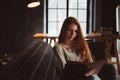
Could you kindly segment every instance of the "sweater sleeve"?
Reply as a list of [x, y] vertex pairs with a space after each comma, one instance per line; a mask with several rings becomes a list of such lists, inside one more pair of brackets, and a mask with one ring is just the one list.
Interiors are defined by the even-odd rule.
[[57, 46], [54, 46], [54, 52], [58, 58], [62, 61], [63, 65], [63, 69], [66, 63], [67, 63], [65, 57], [63, 49], [63, 47], [59, 45], [55, 45]]

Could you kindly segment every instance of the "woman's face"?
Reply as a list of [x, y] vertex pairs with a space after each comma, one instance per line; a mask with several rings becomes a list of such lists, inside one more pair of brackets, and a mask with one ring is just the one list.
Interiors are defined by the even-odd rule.
[[77, 35], [77, 29], [78, 29], [77, 25], [73, 24], [70, 24], [68, 27], [67, 31], [66, 32], [65, 37], [66, 39], [65, 40], [73, 41], [74, 39]]

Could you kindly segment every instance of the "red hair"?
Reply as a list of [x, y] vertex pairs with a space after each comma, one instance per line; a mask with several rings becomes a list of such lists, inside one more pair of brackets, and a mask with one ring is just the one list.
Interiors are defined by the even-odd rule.
[[87, 57], [89, 50], [88, 45], [84, 38], [81, 27], [77, 19], [73, 17], [67, 17], [64, 21], [62, 26], [58, 41], [58, 43], [63, 43], [65, 40], [65, 35], [68, 28], [70, 24], [74, 24], [77, 25], [78, 29], [77, 27], [77, 36], [75, 37], [73, 45], [76, 50], [76, 53], [81, 55], [83, 60], [86, 61], [88, 57]]

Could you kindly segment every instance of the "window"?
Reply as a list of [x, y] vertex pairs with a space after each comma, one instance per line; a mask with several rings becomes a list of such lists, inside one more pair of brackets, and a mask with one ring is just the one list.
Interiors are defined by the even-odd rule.
[[48, 30], [48, 34], [52, 35], [56, 35], [58, 36], [60, 32], [62, 24], [65, 18], [69, 16], [73, 16], [78, 19], [82, 28], [84, 36], [86, 34], [86, 30], [87, 18], [87, 0], [48, 0], [48, 15], [47, 13], [48, 17], [48, 24], [47, 28]]

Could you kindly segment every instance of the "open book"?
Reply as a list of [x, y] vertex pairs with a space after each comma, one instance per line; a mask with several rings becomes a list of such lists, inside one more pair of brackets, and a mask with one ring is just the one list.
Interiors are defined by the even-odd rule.
[[91, 63], [87, 68], [88, 70], [92, 68], [95, 68], [97, 70], [94, 74], [100, 73], [99, 72], [104, 64], [105, 64], [106, 61], [104, 60], [98, 60], [98, 61]]
[[97, 70], [94, 74], [100, 73], [99, 72], [104, 64], [105, 64], [106, 61], [104, 60], [99, 60], [95, 62], [94, 62], [89, 65], [84, 64], [84, 63], [72, 61], [68, 61], [64, 68], [64, 72], [67, 73], [81, 73], [79, 74], [84, 73], [86, 72], [92, 68], [98, 69]]

